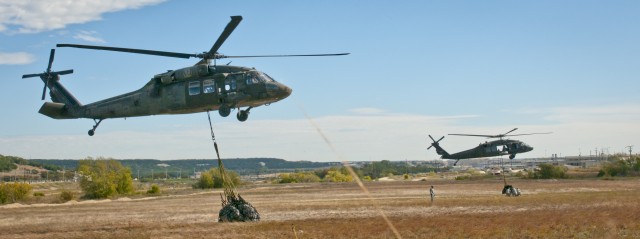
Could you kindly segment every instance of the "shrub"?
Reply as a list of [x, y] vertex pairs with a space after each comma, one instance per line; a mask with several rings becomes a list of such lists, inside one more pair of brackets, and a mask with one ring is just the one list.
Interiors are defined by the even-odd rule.
[[[217, 168], [211, 168], [209, 171], [203, 172], [201, 174], [200, 180], [193, 185], [193, 188], [205, 189], [210, 188], [223, 188], [223, 180], [221, 174]], [[232, 171], [226, 170], [227, 175], [227, 179], [230, 180], [233, 185], [239, 185], [241, 182], [240, 178], [238, 174]]]
[[160, 190], [159, 186], [158, 186], [154, 184], [155, 185], [152, 185], [150, 189], [146, 192], [149, 194], [159, 194], [160, 192]]
[[320, 179], [315, 173], [311, 172], [299, 172], [297, 173], [285, 173], [278, 175], [278, 180], [275, 182], [280, 183], [305, 183], [320, 182]]
[[104, 198], [112, 196], [116, 194], [129, 194], [133, 192], [133, 182], [130, 170], [122, 166], [122, 164], [116, 160], [99, 158], [95, 160], [90, 158], [78, 161], [78, 171], [81, 176], [80, 185], [85, 194], [85, 198]]
[[369, 176], [365, 176], [364, 175], [363, 180], [368, 182], [372, 181], [372, 178]]
[[35, 197], [43, 197], [44, 195], [44, 193], [42, 192], [34, 192], [33, 195]]
[[342, 172], [334, 170], [329, 170], [331, 171], [328, 171], [323, 180], [327, 182], [352, 182], [353, 180], [352, 176], [347, 174], [343, 174]]
[[60, 197], [59, 197], [62, 202], [66, 202], [71, 200], [74, 199], [75, 196], [73, 192], [65, 190], [64, 190], [60, 192]]
[[153, 184], [152, 186], [151, 184], [151, 188], [146, 192], [149, 194], [159, 194], [160, 192], [160, 187], [158, 187], [158, 185]]
[[552, 179], [567, 178], [566, 172], [569, 170], [566, 167], [562, 166], [556, 166], [549, 164], [541, 164], [537, 166], [541, 169], [539, 170], [534, 172], [532, 176], [533, 178], [538, 179]]
[[625, 160], [616, 158], [609, 162], [603, 166], [598, 173], [598, 177], [607, 176], [613, 177], [620, 176], [624, 177], [625, 176], [629, 176], [640, 171], [640, 158], [633, 158], [629, 160]]
[[214, 180], [210, 172], [208, 171], [206, 172], [202, 172], [200, 178], [193, 186], [193, 188], [206, 189], [215, 187], [214, 186]]
[[3, 204], [8, 202], [10, 203], [14, 203], [21, 200], [26, 199], [32, 189], [31, 185], [24, 183], [13, 182], [15, 183], [0, 183], [0, 203]]

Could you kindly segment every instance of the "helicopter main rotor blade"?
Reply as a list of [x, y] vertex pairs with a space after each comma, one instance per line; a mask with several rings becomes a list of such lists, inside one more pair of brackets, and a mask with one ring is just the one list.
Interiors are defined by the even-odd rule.
[[208, 53], [209, 57], [205, 57], [205, 59], [210, 57], [214, 57], [218, 50], [243, 19], [242, 16], [231, 16], [231, 20], [227, 25]]
[[449, 134], [447, 135], [463, 136], [469, 136], [480, 137], [495, 138], [498, 136], [494, 135], [483, 135], [467, 134]]
[[199, 55], [197, 54], [180, 53], [150, 50], [139, 49], [127, 48], [114, 47], [100, 46], [87, 45], [71, 44], [57, 44], [56, 47], [67, 47], [87, 49], [100, 50], [112, 51], [132, 53], [152, 55], [169, 57], [182, 58], [187, 59], [193, 57], [199, 57]]
[[501, 135], [504, 136], [518, 129], [519, 128], [515, 128], [511, 130]]
[[310, 54], [290, 55], [261, 55], [241, 56], [233, 56], [219, 55], [219, 58], [250, 58], [269, 57], [302, 57], [321, 56], [337, 56], [348, 55], [351, 53], [331, 53], [329, 54]]
[[523, 134], [509, 135], [510, 136], [519, 136], [530, 135], [545, 134], [550, 134], [554, 132], [544, 132], [542, 133], [531, 133]]

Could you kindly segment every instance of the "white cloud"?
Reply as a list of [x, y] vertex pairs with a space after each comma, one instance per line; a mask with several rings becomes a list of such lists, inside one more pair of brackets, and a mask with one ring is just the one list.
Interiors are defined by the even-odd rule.
[[28, 53], [22, 52], [14, 52], [12, 53], [0, 52], [0, 65], [22, 65], [29, 64], [35, 61], [35, 57], [32, 55]]
[[106, 42], [102, 39], [96, 36], [97, 34], [97, 32], [93, 31], [81, 31], [77, 33], [73, 38], [90, 42], [95, 43], [104, 43]]
[[108, 1], [96, 0], [71, 1], [65, 0], [30, 1], [12, 0], [0, 0], [0, 32], [8, 31], [11, 33], [34, 33], [64, 28], [69, 24], [78, 24], [92, 21], [101, 20], [103, 13], [115, 12], [128, 9], [136, 9], [144, 6], [156, 4], [165, 0], [112, 0]]

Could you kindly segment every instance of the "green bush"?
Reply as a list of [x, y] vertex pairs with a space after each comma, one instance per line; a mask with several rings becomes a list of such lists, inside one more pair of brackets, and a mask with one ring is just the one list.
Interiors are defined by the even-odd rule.
[[605, 164], [603, 166], [599, 172], [597, 177], [601, 177], [605, 176], [609, 177], [624, 176], [629, 176], [635, 173], [637, 174], [640, 170], [640, 158], [636, 157], [637, 158], [632, 158], [628, 160], [624, 160], [620, 158], [615, 157]]
[[74, 199], [75, 196], [73, 192], [65, 190], [64, 190], [60, 192], [60, 197], [59, 197], [62, 202], [66, 202], [71, 200]]
[[320, 182], [320, 179], [315, 173], [311, 172], [299, 172], [297, 173], [285, 173], [278, 175], [278, 180], [275, 182], [280, 183], [307, 183]]
[[158, 186], [154, 184], [155, 185], [152, 185], [150, 189], [146, 192], [149, 194], [159, 194], [160, 192], [160, 190], [159, 186]]
[[353, 180], [352, 176], [348, 174], [343, 174], [342, 172], [335, 170], [329, 170], [323, 179], [324, 181], [329, 182], [352, 182]]
[[32, 189], [31, 185], [24, 183], [15, 182], [13, 183], [0, 183], [0, 204], [9, 203], [14, 203], [21, 200], [26, 199]]
[[215, 187], [214, 186], [214, 181], [213, 177], [209, 171], [207, 171], [201, 173], [200, 178], [193, 186], [193, 188], [203, 189], [207, 189]]
[[133, 183], [130, 170], [122, 166], [122, 164], [116, 160], [100, 158], [94, 160], [90, 158], [78, 161], [78, 172], [81, 176], [80, 185], [85, 194], [85, 198], [106, 198], [118, 194], [129, 194], [134, 192]]
[[541, 164], [537, 166], [541, 169], [540, 170], [535, 171], [532, 176], [535, 179], [557, 179], [568, 178], [567, 174], [565, 173], [569, 170], [566, 167], [562, 166], [556, 166], [549, 164]]
[[41, 197], [45, 196], [43, 192], [34, 192], [33, 195], [35, 197]]
[[[212, 168], [208, 171], [202, 172], [199, 180], [193, 186], [193, 188], [205, 189], [212, 188], [223, 188], [223, 180], [221, 174], [217, 168]], [[239, 185], [241, 182], [240, 178], [238, 174], [232, 171], [226, 170], [227, 175], [227, 179], [230, 180], [233, 185]]]

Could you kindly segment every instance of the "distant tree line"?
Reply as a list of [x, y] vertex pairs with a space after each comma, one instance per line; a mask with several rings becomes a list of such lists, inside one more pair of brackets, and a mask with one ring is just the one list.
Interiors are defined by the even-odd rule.
[[[437, 169], [431, 165], [411, 165], [405, 162], [393, 162], [385, 160], [378, 162], [370, 162], [366, 163], [361, 167], [352, 167], [355, 174], [360, 178], [366, 181], [374, 180], [383, 177], [395, 175], [405, 175], [405, 179], [411, 174], [434, 172]], [[346, 167], [342, 166], [343, 167], [331, 167], [312, 171], [288, 173], [279, 174], [276, 183], [295, 183], [318, 182], [349, 182], [353, 181], [353, 177]]]
[[423, 164], [419, 165], [411, 165], [405, 162], [398, 161], [396, 162], [392, 162], [387, 160], [383, 160], [379, 162], [373, 162], [367, 163], [361, 167], [357, 168], [354, 168], [355, 172], [361, 177], [368, 176], [372, 179], [377, 179], [382, 177], [386, 177], [390, 175], [416, 174], [421, 173], [435, 172], [438, 169], [432, 165]]
[[0, 155], [0, 172], [5, 172], [17, 169], [17, 165], [26, 165], [30, 166], [39, 167], [49, 170], [61, 170], [62, 168], [55, 165], [48, 164], [44, 164], [40, 162], [33, 161], [24, 159], [24, 158], [13, 156], [8, 156]]

